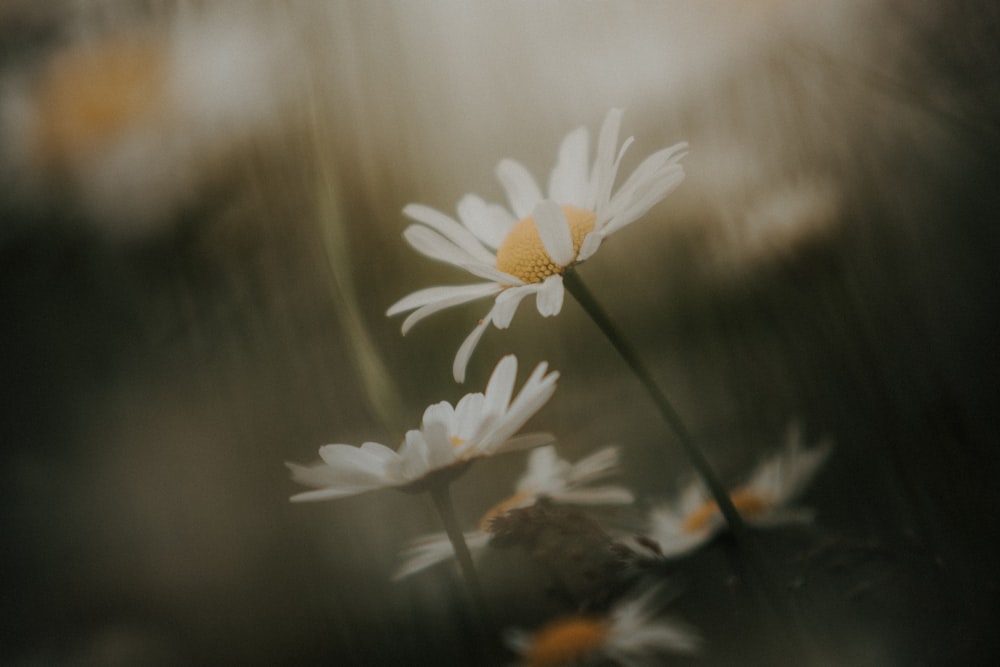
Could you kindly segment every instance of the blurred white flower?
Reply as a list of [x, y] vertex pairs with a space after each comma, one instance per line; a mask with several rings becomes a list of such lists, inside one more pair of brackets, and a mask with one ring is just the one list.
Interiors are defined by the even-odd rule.
[[404, 334], [418, 321], [440, 310], [496, 294], [494, 305], [460, 346], [452, 368], [456, 381], [463, 381], [468, 360], [489, 324], [507, 329], [522, 298], [535, 293], [538, 312], [545, 317], [560, 313], [564, 297], [562, 274], [595, 253], [605, 238], [641, 217], [682, 181], [685, 173], [679, 162], [687, 145], [682, 143], [660, 150], [645, 159], [616, 191], [612, 193], [621, 159], [632, 141], [631, 137], [617, 147], [622, 111], [614, 108], [607, 114], [601, 130], [592, 166], [589, 160], [589, 133], [583, 126], [572, 131], [563, 139], [556, 164], [550, 175], [546, 198], [528, 170], [515, 160], [503, 159], [495, 172], [507, 194], [511, 210], [487, 202], [475, 195], [466, 195], [457, 203], [458, 220], [422, 204], [408, 204], [402, 212], [417, 222], [404, 230], [405, 239], [420, 253], [463, 269], [487, 282], [465, 285], [432, 287], [414, 292], [388, 308], [387, 316], [413, 311], [402, 324]]
[[[828, 442], [806, 450], [802, 448], [800, 431], [794, 425], [789, 428], [788, 443], [785, 450], [764, 461], [754, 472], [747, 483], [731, 491], [730, 497], [736, 509], [748, 524], [756, 526], [771, 526], [790, 523], [808, 523], [814, 518], [811, 509], [789, 506], [802, 492], [828, 457], [832, 448]], [[697, 480], [688, 485], [673, 503], [654, 507], [649, 516], [649, 536], [658, 543], [664, 557], [677, 556], [693, 550], [727, 527], [716, 503]]]
[[282, 125], [306, 78], [297, 73], [299, 58], [288, 26], [268, 19], [264, 12], [219, 7], [180, 13], [169, 21], [154, 21], [70, 41], [25, 73], [0, 79], [0, 167], [10, 171], [23, 193], [44, 200], [57, 195], [82, 208], [88, 218], [108, 231], [133, 234], [153, 231], [169, 221], [207, 186], [226, 176], [226, 165], [242, 147], [260, 143]]
[[382, 488], [397, 488], [414, 491], [461, 473], [470, 461], [506, 451], [536, 447], [553, 441], [554, 437], [547, 433], [515, 434], [549, 399], [555, 391], [558, 372], [546, 373], [547, 363], [539, 363], [516, 397], [512, 398], [517, 369], [517, 358], [510, 354], [499, 361], [483, 393], [466, 394], [454, 407], [446, 401], [431, 405], [424, 413], [421, 428], [408, 431], [398, 452], [376, 442], [367, 442], [360, 446], [333, 444], [321, 447], [319, 451], [322, 462], [309, 466], [287, 463], [295, 481], [318, 489], [293, 495], [292, 501], [308, 501], [340, 498]]
[[531, 635], [517, 630], [508, 634], [508, 645], [521, 656], [520, 664], [526, 667], [570, 667], [583, 664], [617, 664], [635, 667], [662, 665], [662, 653], [692, 654], [697, 652], [701, 642], [696, 633], [677, 620], [653, 618], [657, 610], [652, 603], [660, 589], [656, 586], [639, 596], [624, 600], [615, 605], [606, 616], [571, 615], [555, 619]]
[[[480, 518], [476, 530], [465, 533], [466, 543], [473, 554], [486, 548], [492, 533], [492, 520], [511, 510], [530, 506], [543, 496], [562, 503], [583, 505], [624, 504], [633, 503], [634, 495], [622, 486], [588, 486], [592, 482], [618, 472], [619, 452], [617, 447], [605, 447], [575, 463], [571, 463], [557, 456], [554, 446], [545, 446], [530, 452], [527, 469], [518, 481], [513, 494], [492, 507]], [[396, 581], [454, 556], [454, 550], [445, 532], [417, 537], [403, 553], [404, 562], [392, 576]]]

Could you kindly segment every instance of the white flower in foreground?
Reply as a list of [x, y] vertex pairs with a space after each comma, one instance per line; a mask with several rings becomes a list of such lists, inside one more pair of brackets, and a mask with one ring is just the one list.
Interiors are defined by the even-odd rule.
[[[513, 494], [490, 508], [480, 519], [476, 530], [465, 533], [465, 541], [473, 555], [486, 547], [492, 534], [491, 524], [493, 519], [511, 510], [530, 506], [543, 496], [562, 503], [582, 505], [625, 504], [633, 502], [635, 496], [627, 489], [620, 486], [587, 486], [591, 482], [617, 472], [619, 460], [618, 447], [605, 447], [573, 464], [558, 457], [553, 446], [545, 446], [530, 452], [527, 470], [518, 481]], [[454, 556], [454, 550], [445, 532], [418, 537], [403, 553], [404, 562], [392, 576], [396, 581]]]
[[[814, 518], [810, 509], [789, 506], [802, 492], [825, 461], [832, 448], [828, 443], [806, 450], [802, 448], [800, 433], [793, 425], [789, 430], [788, 443], [785, 450], [764, 461], [754, 472], [747, 483], [731, 491], [730, 497], [736, 509], [748, 524], [758, 526], [772, 526], [790, 523], [808, 523]], [[727, 526], [717, 506], [700, 482], [695, 481], [688, 485], [673, 503], [654, 508], [650, 515], [649, 536], [658, 543], [664, 556], [677, 556], [697, 548]]]
[[417, 222], [404, 230], [405, 239], [420, 253], [463, 269], [487, 282], [465, 285], [432, 287], [412, 293], [388, 308], [387, 316], [413, 311], [401, 325], [404, 334], [416, 323], [437, 311], [496, 294], [494, 305], [460, 346], [452, 368], [456, 381], [463, 381], [468, 360], [489, 324], [507, 329], [521, 300], [534, 293], [539, 314], [549, 317], [560, 313], [564, 297], [562, 274], [595, 253], [605, 238], [641, 217], [681, 182], [685, 174], [679, 162], [687, 145], [682, 143], [657, 151], [644, 160], [616, 191], [612, 192], [621, 160], [632, 139], [617, 147], [622, 111], [615, 108], [608, 113], [601, 130], [593, 164], [589, 163], [589, 134], [583, 126], [571, 132], [563, 139], [556, 164], [550, 175], [547, 198], [526, 168], [515, 160], [503, 159], [495, 172], [507, 194], [511, 210], [468, 194], [457, 205], [458, 220], [421, 204], [408, 204], [402, 212]]
[[651, 603], [659, 591], [657, 587], [640, 596], [619, 602], [606, 616], [571, 615], [556, 619], [530, 635], [519, 631], [508, 634], [508, 645], [522, 656], [520, 663], [523, 667], [571, 667], [584, 664], [620, 664], [629, 667], [639, 667], [661, 665], [663, 653], [693, 654], [698, 651], [700, 639], [689, 627], [675, 620], [653, 618], [657, 609]]
[[503, 452], [534, 447], [552, 442], [555, 438], [547, 433], [515, 434], [551, 397], [556, 387], [558, 372], [546, 373], [547, 363], [539, 363], [516, 397], [512, 398], [517, 369], [517, 358], [510, 354], [499, 361], [483, 393], [466, 394], [454, 407], [446, 401], [426, 408], [420, 429], [408, 431], [398, 452], [375, 442], [366, 442], [360, 447], [342, 444], [331, 444], [320, 448], [321, 463], [309, 466], [288, 463], [294, 480], [317, 489], [292, 496], [291, 501], [323, 500], [344, 497], [382, 488], [397, 488], [410, 491], [422, 490], [438, 480], [445, 481], [462, 472], [467, 464], [475, 459]]

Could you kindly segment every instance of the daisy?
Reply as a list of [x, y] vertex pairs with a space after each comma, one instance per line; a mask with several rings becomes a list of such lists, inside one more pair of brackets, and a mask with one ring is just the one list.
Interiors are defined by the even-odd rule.
[[[747, 524], [764, 527], [792, 523], [809, 523], [814, 517], [811, 509], [789, 506], [803, 491], [827, 458], [832, 448], [826, 443], [806, 450], [802, 448], [799, 430], [793, 426], [789, 430], [788, 443], [785, 450], [764, 461], [751, 476], [748, 482], [730, 492], [731, 502]], [[691, 482], [673, 503], [654, 508], [650, 515], [649, 536], [658, 543], [664, 556], [677, 556], [688, 552], [707, 542], [726, 526], [715, 501], [711, 500], [699, 482]]]
[[[617, 472], [619, 460], [618, 447], [605, 447], [573, 464], [558, 457], [554, 447], [550, 445], [531, 451], [527, 469], [518, 481], [513, 494], [492, 507], [480, 518], [476, 530], [465, 533], [465, 540], [471, 552], [480, 552], [487, 546], [492, 534], [492, 520], [511, 510], [531, 506], [541, 497], [547, 497], [558, 502], [581, 505], [626, 504], [633, 502], [633, 494], [626, 488], [619, 486], [587, 486], [591, 482]], [[454, 556], [453, 546], [444, 532], [418, 537], [403, 554], [405, 561], [394, 574], [394, 579], [401, 579]]]
[[608, 113], [601, 129], [593, 164], [589, 160], [589, 135], [585, 127], [576, 128], [564, 138], [544, 196], [536, 181], [524, 166], [510, 158], [500, 161], [495, 172], [506, 192], [510, 208], [488, 203], [474, 195], [467, 195], [457, 203], [458, 220], [422, 204], [408, 204], [402, 212], [416, 222], [405, 230], [404, 237], [419, 253], [465, 270], [486, 282], [462, 285], [432, 287], [414, 292], [389, 307], [387, 316], [413, 311], [402, 323], [404, 335], [417, 322], [438, 311], [478, 299], [495, 296], [494, 305], [459, 347], [453, 366], [455, 381], [464, 381], [466, 367], [473, 351], [490, 323], [500, 329], [507, 329], [521, 300], [534, 293], [539, 314], [547, 317], [559, 314], [564, 299], [563, 274], [595, 253], [605, 238], [638, 219], [676, 187], [685, 175], [679, 161], [687, 144], [680, 143], [653, 153], [613, 192], [619, 166], [632, 138], [617, 147], [622, 111], [615, 108]]
[[507, 644], [521, 656], [522, 667], [569, 667], [586, 664], [618, 664], [634, 667], [654, 666], [661, 664], [662, 653], [694, 654], [698, 651], [700, 640], [692, 630], [675, 620], [653, 619], [656, 609], [652, 603], [660, 588], [652, 588], [643, 595], [621, 601], [605, 616], [571, 615], [556, 619], [530, 635], [517, 631], [509, 634]]
[[287, 463], [294, 480], [317, 489], [293, 495], [291, 501], [309, 501], [339, 498], [383, 488], [396, 488], [407, 491], [420, 491], [459, 475], [472, 460], [507, 451], [536, 447], [553, 441], [554, 437], [547, 433], [515, 434], [551, 397], [556, 387], [558, 372], [546, 373], [547, 364], [543, 362], [537, 366], [516, 397], [512, 398], [517, 369], [517, 358], [511, 354], [500, 360], [490, 378], [485, 393], [466, 394], [454, 407], [446, 401], [429, 406], [424, 413], [421, 428], [408, 431], [399, 450], [395, 451], [379, 443], [367, 442], [359, 447], [343, 444], [321, 446], [319, 452], [322, 462], [309, 466]]

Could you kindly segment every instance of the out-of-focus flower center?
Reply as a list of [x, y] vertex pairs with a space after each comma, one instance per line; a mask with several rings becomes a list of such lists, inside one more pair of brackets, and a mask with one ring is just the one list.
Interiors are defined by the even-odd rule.
[[449, 440], [454, 448], [457, 448], [465, 444], [466, 440], [454, 435], [449, 437]]
[[567, 667], [578, 664], [581, 660], [598, 649], [605, 643], [609, 630], [608, 625], [601, 620], [583, 617], [570, 617], [562, 619], [558, 619], [545, 626], [535, 634], [524, 656], [524, 666], [529, 667]]
[[[528, 216], [514, 225], [498, 249], [496, 257], [496, 268], [520, 279], [526, 283], [537, 283], [554, 274], [563, 272], [566, 267], [556, 264], [547, 253], [542, 242], [535, 222], [532, 216]], [[593, 212], [567, 205], [560, 207], [569, 225], [574, 251], [574, 257], [578, 253], [585, 236], [593, 230], [596, 218]]]
[[526, 501], [530, 500], [534, 495], [531, 491], [520, 491], [501, 501], [489, 509], [479, 520], [478, 527], [481, 532], [490, 533], [491, 529], [490, 525], [493, 519], [504, 514], [510, 510], [518, 508], [524, 505]]
[[[762, 516], [772, 508], [773, 504], [770, 499], [750, 489], [737, 489], [730, 494], [731, 502], [742, 517], [751, 519]], [[690, 513], [683, 524], [683, 530], [691, 534], [705, 529], [711, 519], [720, 512], [716, 501], [709, 501]]]
[[99, 147], [137, 125], [156, 119], [166, 106], [164, 101], [165, 61], [164, 53], [159, 44], [134, 38], [111, 39], [90, 49], [62, 54], [56, 57], [43, 78], [37, 93], [38, 110], [36, 119], [37, 143], [42, 159], [56, 162], [76, 159]]

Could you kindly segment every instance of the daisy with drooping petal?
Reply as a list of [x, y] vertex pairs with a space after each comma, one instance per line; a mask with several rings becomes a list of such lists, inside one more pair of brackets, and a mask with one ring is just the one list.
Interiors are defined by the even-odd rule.
[[[619, 460], [618, 447], [605, 447], [573, 464], [558, 457], [553, 446], [544, 446], [530, 452], [527, 470], [518, 481], [512, 495], [496, 504], [481, 517], [476, 530], [465, 533], [464, 537], [470, 551], [474, 553], [485, 549], [492, 535], [491, 523], [494, 518], [511, 510], [530, 506], [543, 496], [562, 503], [583, 505], [624, 504], [634, 502], [633, 494], [626, 488], [619, 486], [587, 486], [591, 482], [617, 472]], [[403, 552], [404, 562], [393, 575], [393, 579], [401, 579], [454, 556], [453, 546], [444, 532], [419, 537]]]
[[342, 444], [333, 444], [320, 447], [322, 462], [310, 466], [288, 463], [294, 480], [317, 489], [293, 495], [292, 501], [310, 501], [340, 498], [382, 488], [396, 488], [409, 491], [423, 490], [438, 481], [448, 481], [473, 460], [502, 452], [535, 447], [552, 442], [555, 438], [547, 433], [515, 434], [551, 397], [556, 387], [558, 372], [546, 373], [547, 363], [540, 363], [525, 383], [518, 395], [512, 398], [517, 369], [516, 356], [509, 355], [500, 360], [490, 378], [484, 393], [467, 394], [454, 407], [446, 401], [431, 405], [424, 413], [421, 428], [408, 431], [398, 452], [378, 443], [366, 442], [360, 447]]
[[519, 664], [525, 667], [571, 667], [587, 664], [617, 664], [633, 667], [655, 666], [661, 664], [663, 653], [693, 654], [699, 650], [700, 639], [689, 627], [675, 620], [654, 618], [657, 608], [652, 604], [660, 589], [656, 587], [639, 596], [621, 601], [605, 616], [570, 615], [556, 619], [532, 634], [516, 631], [508, 634], [508, 645], [522, 657]]
[[534, 293], [539, 314], [548, 317], [560, 313], [564, 297], [563, 273], [593, 255], [606, 237], [638, 219], [676, 187], [685, 175], [679, 161], [687, 144], [680, 143], [653, 153], [613, 192], [619, 166], [632, 138], [617, 146], [622, 110], [614, 109], [608, 113], [601, 128], [594, 161], [589, 162], [589, 134], [583, 126], [569, 133], [560, 146], [557, 162], [550, 175], [546, 197], [528, 170], [515, 160], [503, 159], [495, 171], [508, 197], [510, 208], [488, 203], [474, 195], [466, 195], [457, 205], [458, 220], [422, 204], [408, 204], [402, 212], [417, 222], [406, 229], [403, 236], [419, 252], [431, 258], [457, 266], [488, 282], [464, 285], [432, 287], [414, 292], [388, 308], [387, 316], [413, 311], [401, 325], [404, 335], [415, 323], [440, 310], [495, 295], [494, 305], [460, 346], [453, 365], [454, 378], [461, 383], [473, 350], [489, 325], [507, 329], [521, 300]]
[[[813, 519], [813, 512], [806, 508], [788, 506], [800, 495], [830, 454], [832, 447], [827, 443], [803, 450], [800, 431], [793, 425], [789, 430], [788, 443], [785, 450], [764, 461], [751, 476], [748, 482], [730, 492], [732, 503], [746, 523], [756, 526], [771, 526], [792, 523], [807, 523]], [[710, 499], [699, 482], [691, 482], [673, 503], [654, 508], [650, 514], [649, 537], [659, 544], [663, 557], [677, 556], [691, 551], [705, 543], [726, 526], [715, 501]]]

